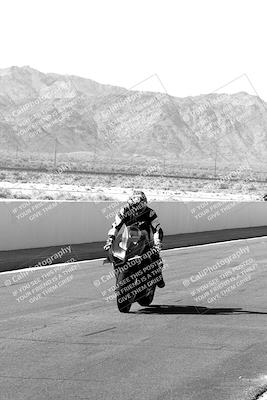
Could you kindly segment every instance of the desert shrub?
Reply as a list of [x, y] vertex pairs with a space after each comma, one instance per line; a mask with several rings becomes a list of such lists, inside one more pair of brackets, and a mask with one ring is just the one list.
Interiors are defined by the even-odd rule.
[[0, 198], [13, 198], [12, 192], [8, 189], [0, 188]]
[[219, 184], [218, 187], [220, 189], [228, 189], [229, 188], [229, 184], [227, 183], [223, 183], [223, 182]]
[[31, 195], [29, 194], [24, 193], [20, 192], [18, 192], [14, 194], [13, 197], [13, 198], [18, 199], [31, 199]]
[[94, 200], [101, 201], [107, 201], [114, 200], [113, 198], [104, 194], [98, 194], [94, 199]]
[[80, 175], [77, 175], [73, 177], [74, 182], [75, 181], [79, 181], [83, 180], [84, 177]]
[[53, 196], [50, 194], [45, 194], [43, 195], [42, 195], [38, 198], [41, 200], [54, 200]]
[[242, 190], [243, 186], [239, 183], [237, 183], [236, 185], [235, 183], [234, 189], [238, 190]]
[[250, 191], [254, 191], [258, 189], [257, 188], [254, 184], [250, 184], [252, 185], [249, 185], [247, 189]]
[[132, 188], [133, 187], [133, 183], [128, 181], [127, 181], [123, 183], [123, 186], [127, 188]]
[[67, 194], [64, 200], [74, 201], [78, 200], [78, 197], [73, 194]]
[[18, 171], [14, 171], [13, 175], [16, 179], [20, 179], [22, 174], [20, 174], [22, 173]]

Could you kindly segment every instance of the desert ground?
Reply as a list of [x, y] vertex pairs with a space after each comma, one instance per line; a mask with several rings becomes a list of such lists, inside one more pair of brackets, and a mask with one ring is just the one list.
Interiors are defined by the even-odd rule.
[[230, 182], [220, 179], [214, 180], [187, 178], [177, 178], [161, 176], [132, 176], [120, 174], [111, 175], [105, 174], [88, 174], [65, 172], [66, 173], [52, 172], [46, 172], [10, 170], [1, 169], [0, 174], [0, 198], [11, 199], [63, 200], [94, 200], [92, 201], [118, 200], [125, 201], [134, 188], [139, 188], [145, 190], [150, 201], [160, 200], [177, 201], [199, 201], [203, 200], [238, 201], [256, 201], [261, 200], [264, 194], [267, 193], [267, 183], [263, 185], [261, 182], [244, 182], [240, 181]]

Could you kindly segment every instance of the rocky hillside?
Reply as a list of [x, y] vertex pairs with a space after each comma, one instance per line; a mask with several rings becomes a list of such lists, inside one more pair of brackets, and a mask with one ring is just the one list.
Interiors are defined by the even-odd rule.
[[96, 153], [108, 158], [115, 154], [119, 157], [128, 157], [129, 164], [133, 163], [134, 156], [142, 155], [152, 159], [166, 160], [176, 163], [195, 163], [208, 166], [216, 159], [219, 165], [239, 164], [247, 159], [251, 165], [260, 165], [264, 170], [264, 162], [267, 158], [267, 121], [266, 104], [260, 98], [243, 92], [232, 95], [224, 94], [212, 94], [183, 98], [176, 98], [165, 94], [131, 91], [122, 88], [99, 84], [91, 80], [77, 77], [42, 73], [29, 67], [0, 69], [0, 150], [31, 152], [53, 152], [56, 145], [60, 153], [81, 152]]

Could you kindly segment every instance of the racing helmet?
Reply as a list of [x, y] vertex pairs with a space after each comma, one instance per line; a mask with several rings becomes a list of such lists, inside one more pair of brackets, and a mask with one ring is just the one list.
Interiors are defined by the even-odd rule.
[[132, 194], [129, 198], [127, 204], [128, 202], [129, 207], [135, 210], [138, 214], [142, 212], [147, 206], [147, 198], [143, 191], [138, 190], [134, 190]]

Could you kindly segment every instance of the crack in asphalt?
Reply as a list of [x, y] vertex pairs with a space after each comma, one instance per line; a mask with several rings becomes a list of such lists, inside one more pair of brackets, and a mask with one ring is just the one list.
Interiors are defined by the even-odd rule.
[[109, 328], [102, 330], [101, 330], [87, 334], [83, 335], [84, 336], [89, 336], [94, 335], [108, 331], [116, 329], [118, 327], [111, 327], [113, 328]]
[[[125, 346], [125, 344], [121, 343], [94, 342], [74, 342], [51, 340], [40, 339], [22, 338], [18, 338], [0, 337], [0, 339], [8, 340], [23, 341], [33, 342], [50, 343], [62, 344], [71, 345], [81, 345], [110, 346], [114, 346], [118, 347]], [[199, 350], [212, 350], [216, 351], [221, 350], [231, 352], [236, 352], [236, 349], [232, 348], [228, 348], [224, 345], [218, 346], [207, 345], [199, 346], [171, 346], [167, 344], [166, 345], [162, 344], [161, 345], [157, 344], [157, 347], [164, 348], [182, 349]], [[109, 330], [116, 329], [116, 327], [110, 328], [102, 331], [91, 333], [94, 334], [101, 333]], [[142, 346], [142, 343], [135, 343], [134, 346]], [[146, 343], [145, 345], [146, 347], [151, 346]], [[90, 334], [83, 336], [88, 336], [92, 334]], [[149, 339], [146, 339], [144, 342]], [[153, 348], [153, 343], [152, 346]]]
[[[41, 377], [32, 377], [14, 376], [4, 375], [0, 375], [0, 378], [9, 379], [13, 379], [32, 380], [41, 380], [60, 381], [67, 381], [80, 382], [78, 381], [85, 382], [93, 382], [89, 379], [79, 378], [75, 379], [67, 378], [59, 378]], [[103, 380], [99, 380], [98, 382], [103, 382]], [[93, 379], [94, 382], [97, 380]]]
[[39, 339], [21, 338], [20, 338], [1, 337], [0, 338], [0, 339], [9, 340], [23, 341], [36, 342], [52, 343], [65, 344], [90, 345], [88, 344], [97, 345], [102, 344], [104, 343], [84, 342], [73, 342], [63, 341], [51, 340]]

